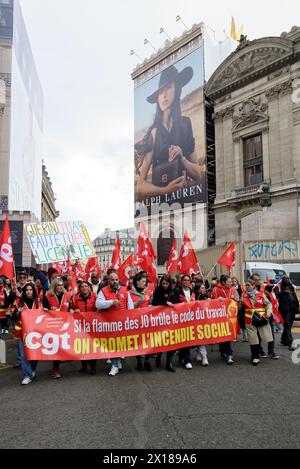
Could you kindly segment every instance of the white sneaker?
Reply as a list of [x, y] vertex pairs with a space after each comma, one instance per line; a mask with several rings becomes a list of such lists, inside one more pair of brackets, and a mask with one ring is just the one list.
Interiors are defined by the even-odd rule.
[[121, 371], [122, 371], [123, 367], [121, 359], [118, 361], [118, 370]]
[[260, 360], [258, 359], [253, 359], [252, 362], [253, 365], [256, 366], [260, 363]]
[[9, 334], [9, 331], [7, 330], [5, 330], [5, 334]]
[[197, 352], [196, 355], [196, 361], [199, 362], [197, 363], [202, 362], [202, 356], [200, 352]]
[[119, 372], [119, 368], [115, 366], [112, 366], [111, 371], [110, 370], [109, 376], [116, 376]]
[[193, 367], [191, 363], [187, 363], [185, 367], [188, 371], [189, 370], [193, 369]]
[[111, 360], [109, 358], [106, 362], [106, 364], [110, 364], [109, 365], [111, 364]]
[[36, 377], [36, 371], [32, 371], [32, 379], [35, 379]]
[[202, 362], [202, 366], [206, 367], [210, 365], [209, 364], [207, 357], [203, 357]]
[[33, 381], [28, 377], [27, 377], [23, 379], [22, 384], [23, 385], [27, 385], [31, 383]]

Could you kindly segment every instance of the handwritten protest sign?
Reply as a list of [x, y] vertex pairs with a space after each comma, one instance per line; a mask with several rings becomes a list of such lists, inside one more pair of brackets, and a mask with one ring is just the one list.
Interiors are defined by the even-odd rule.
[[70, 256], [70, 260], [85, 259], [95, 257], [95, 252], [91, 241], [87, 231], [83, 223], [79, 221], [71, 222], [47, 222], [39, 224], [26, 224], [25, 229], [31, 248], [34, 257], [37, 264], [46, 264], [54, 262], [61, 262], [67, 260]]

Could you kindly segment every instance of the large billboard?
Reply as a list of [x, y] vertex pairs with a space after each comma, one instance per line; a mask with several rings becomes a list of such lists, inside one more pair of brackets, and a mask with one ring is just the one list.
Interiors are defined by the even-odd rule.
[[43, 95], [33, 58], [19, 3], [14, 1], [14, 23], [12, 57], [11, 114], [11, 134], [9, 180], [9, 210], [24, 211], [30, 211], [39, 219], [41, 212], [42, 163], [43, 102]]
[[203, 88], [204, 82], [204, 67], [203, 46], [165, 69], [158, 75], [135, 88], [135, 215], [136, 219], [160, 212], [179, 209], [191, 204], [206, 203], [207, 199], [206, 180], [205, 105]]
[[13, 0], [0, 0], [0, 42], [2, 43], [11, 44], [13, 32]]

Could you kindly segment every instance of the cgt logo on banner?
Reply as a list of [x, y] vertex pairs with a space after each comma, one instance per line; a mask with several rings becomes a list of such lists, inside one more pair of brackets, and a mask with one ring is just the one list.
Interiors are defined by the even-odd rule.
[[86, 313], [74, 314], [48, 311], [43, 313], [39, 310], [27, 311], [22, 312], [22, 329], [27, 360], [83, 360], [112, 358], [122, 356], [126, 357], [163, 352], [187, 347], [232, 341], [236, 340], [237, 334], [237, 324], [238, 304], [232, 300], [214, 300], [175, 305], [171, 308], [163, 307], [146, 308], [128, 311], [118, 311], [104, 314], [98, 313]]

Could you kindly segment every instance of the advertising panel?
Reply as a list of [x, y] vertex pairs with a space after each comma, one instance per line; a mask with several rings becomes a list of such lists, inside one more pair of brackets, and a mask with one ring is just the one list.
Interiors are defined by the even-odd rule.
[[159, 74], [135, 88], [135, 145], [134, 149], [135, 167], [135, 215], [136, 219], [162, 212], [183, 208], [187, 205], [205, 203], [207, 199], [206, 190], [205, 107], [203, 88], [204, 83], [203, 46], [166, 68]]
[[42, 160], [43, 101], [43, 95], [35, 67], [30, 45], [18, 0], [14, 4], [14, 24], [12, 58], [11, 120], [11, 135], [9, 181], [9, 210], [24, 211], [31, 211], [39, 220], [41, 213]]

